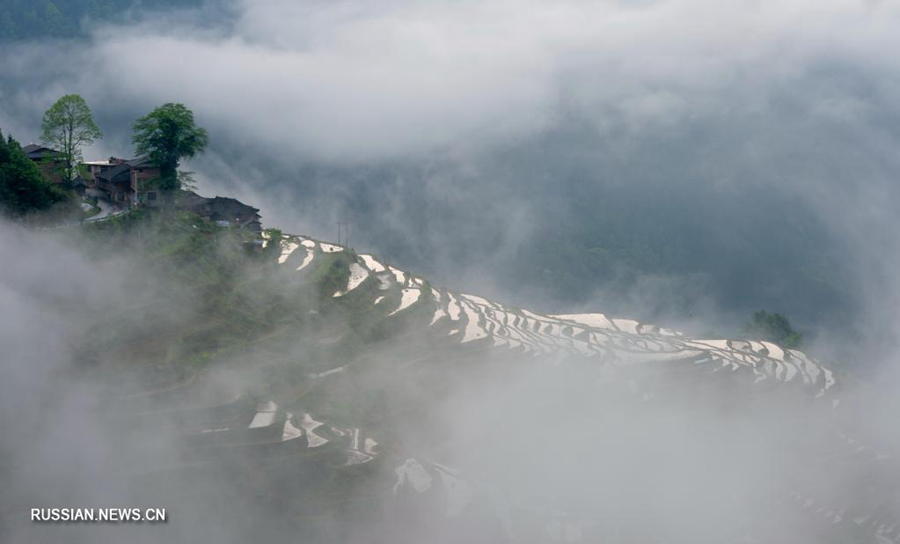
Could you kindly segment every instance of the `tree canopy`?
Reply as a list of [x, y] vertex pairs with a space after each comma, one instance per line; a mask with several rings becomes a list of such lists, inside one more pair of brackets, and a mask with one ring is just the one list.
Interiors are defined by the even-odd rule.
[[750, 321], [745, 328], [746, 333], [752, 337], [772, 342], [786, 348], [796, 348], [800, 347], [803, 341], [803, 335], [794, 329], [787, 318], [781, 314], [777, 313], [771, 313], [761, 310], [754, 313]]
[[178, 167], [181, 159], [189, 158], [203, 151], [209, 142], [206, 130], [195, 125], [193, 112], [182, 104], [176, 103], [167, 103], [155, 109], [150, 113], [138, 119], [133, 126], [133, 144], [138, 155], [146, 155], [160, 170], [160, 188], [166, 190], [176, 189], [180, 186]]
[[79, 94], [67, 94], [59, 99], [45, 112], [42, 122], [42, 140], [44, 144], [60, 152], [63, 163], [63, 179], [68, 183], [75, 179], [79, 165], [82, 161], [82, 147], [90, 144], [102, 137], [102, 133], [93, 120], [90, 109], [84, 99]]
[[12, 216], [21, 216], [31, 212], [47, 209], [56, 203], [66, 200], [67, 196], [63, 191], [46, 180], [41, 174], [37, 167], [23, 152], [18, 142], [11, 137], [4, 139], [0, 131], [0, 210]]

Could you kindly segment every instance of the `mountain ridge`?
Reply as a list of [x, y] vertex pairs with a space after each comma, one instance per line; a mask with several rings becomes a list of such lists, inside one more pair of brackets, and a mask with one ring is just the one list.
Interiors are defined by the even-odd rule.
[[[388, 315], [393, 315], [417, 303], [424, 292], [431, 296], [437, 305], [430, 326], [446, 319], [458, 326], [450, 331], [449, 336], [462, 335], [460, 344], [490, 338], [494, 347], [522, 348], [524, 352], [549, 353], [559, 349], [575, 350], [585, 355], [608, 355], [613, 359], [626, 357], [629, 352], [660, 359], [703, 355], [705, 360], [718, 362], [734, 370], [751, 368], [757, 382], [767, 379], [788, 382], [798, 376], [805, 384], [818, 386], [817, 397], [825, 394], [836, 382], [832, 371], [795, 349], [784, 349], [770, 342], [732, 339], [688, 339], [683, 333], [630, 319], [608, 318], [603, 313], [559, 314], [542, 315], [526, 309], [514, 309], [478, 296], [429, 286], [420, 278], [393, 266], [383, 264], [370, 254], [353, 255], [347, 286], [335, 292], [334, 297], [344, 296], [360, 286], [371, 274], [380, 282], [380, 290], [387, 291], [393, 286], [402, 290], [401, 303]], [[348, 249], [338, 245], [316, 241], [306, 236], [284, 234], [282, 240], [285, 245], [278, 258], [279, 265], [285, 265], [298, 250], [305, 253], [295, 271], [301, 271], [315, 259], [317, 246], [322, 253], [334, 253]], [[628, 346], [616, 344], [622, 338], [631, 340]], [[373, 304], [379, 304], [384, 298], [376, 298]], [[633, 341], [642, 336], [645, 343]]]
[[[221, 520], [234, 540], [265, 533], [273, 541], [292, 541], [299, 520], [310, 541], [373, 542], [421, 541], [456, 542], [654, 541], [717, 542], [777, 541], [792, 530], [826, 537], [819, 542], [884, 542], [897, 537], [900, 523], [891, 506], [896, 455], [857, 429], [839, 375], [802, 352], [755, 340], [693, 338], [676, 330], [598, 313], [543, 314], [438, 286], [379, 257], [330, 242], [268, 229], [259, 248], [256, 234], [208, 222], [190, 213], [133, 212], [84, 226], [90, 245], [135, 263], [145, 275], [126, 285], [125, 298], [108, 302], [120, 310], [87, 323], [83, 368], [98, 385], [101, 413], [84, 415], [116, 437], [106, 456], [117, 461], [115, 474], [188, 519], [203, 519], [197, 497], [215, 496], [241, 515]], [[847, 495], [837, 481], [880, 478], [885, 486], [865, 496]], [[687, 489], [680, 516], [654, 509], [654, 496]]]

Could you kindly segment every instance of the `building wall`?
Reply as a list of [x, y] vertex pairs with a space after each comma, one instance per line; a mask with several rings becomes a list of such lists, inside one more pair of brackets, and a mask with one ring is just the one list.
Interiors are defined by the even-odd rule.
[[87, 175], [85, 177], [90, 181], [97, 181], [97, 175], [107, 170], [114, 165], [108, 164], [86, 164]]
[[35, 162], [39, 170], [44, 178], [52, 183], [59, 184], [63, 183], [64, 179], [64, 175], [61, 164], [57, 162], [49, 162], [41, 160]]
[[160, 171], [156, 168], [133, 168], [131, 171], [131, 188], [133, 192], [133, 204], [153, 207], [159, 205], [160, 201], [159, 191], [155, 187], [147, 186], [151, 180], [159, 179]]
[[112, 184], [114, 188], [112, 195], [113, 200], [128, 205], [132, 202], [134, 193], [131, 189], [130, 184], [125, 182], [121, 182]]

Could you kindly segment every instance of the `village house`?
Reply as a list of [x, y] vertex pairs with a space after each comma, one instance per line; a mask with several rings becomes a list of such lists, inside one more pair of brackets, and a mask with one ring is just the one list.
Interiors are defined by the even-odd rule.
[[36, 144], [32, 143], [23, 147], [22, 150], [28, 158], [34, 162], [37, 166], [44, 178], [52, 183], [61, 184], [64, 182], [64, 175], [62, 155], [61, 152]]
[[109, 199], [129, 207], [146, 206], [155, 206], [159, 204], [159, 192], [153, 181], [159, 178], [160, 170], [145, 157], [128, 160], [111, 157], [106, 161], [93, 161], [84, 163], [87, 168], [89, 180], [93, 182], [96, 188], [108, 195]]
[[258, 233], [262, 232], [261, 219], [258, 209], [231, 198], [217, 196], [213, 198], [202, 197], [191, 191], [182, 191], [177, 201], [177, 208], [195, 213], [207, 220], [215, 223], [220, 226], [227, 226], [244, 229]]

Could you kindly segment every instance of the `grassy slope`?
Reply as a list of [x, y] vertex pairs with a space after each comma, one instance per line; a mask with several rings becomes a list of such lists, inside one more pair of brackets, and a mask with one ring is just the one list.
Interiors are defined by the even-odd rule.
[[[431, 314], [428, 304], [390, 320], [381, 319], [391, 305], [371, 306], [364, 295], [378, 286], [370, 281], [346, 296], [335, 298], [331, 295], [347, 284], [351, 252], [319, 253], [310, 267], [299, 274], [292, 266], [277, 266], [278, 247], [271, 245], [263, 251], [251, 249], [252, 235], [243, 231], [218, 228], [189, 213], [167, 217], [154, 212], [140, 211], [85, 227], [88, 250], [94, 259], [116, 261], [125, 256], [125, 295], [117, 298], [103, 315], [91, 316], [77, 350], [79, 363], [88, 375], [101, 376], [118, 394], [174, 387], [214, 369], [230, 369], [244, 377], [251, 397], [272, 398], [284, 406], [301, 405], [355, 425], [372, 422], [380, 418], [371, 410], [383, 401], [377, 388], [360, 389], [357, 382], [335, 380], [336, 386], [311, 390], [308, 375], [364, 359], [384, 341], [402, 334], [407, 323]], [[365, 371], [375, 375], [384, 369], [385, 359]], [[389, 371], [374, 379], [389, 386]]]
[[231, 351], [251, 346], [278, 328], [279, 322], [292, 317], [279, 288], [267, 276], [267, 264], [274, 260], [272, 254], [253, 252], [246, 243], [250, 237], [244, 232], [218, 228], [189, 213], [166, 217], [149, 212], [137, 212], [85, 227], [92, 256], [99, 260], [125, 257], [126, 295], [105, 315], [97, 316], [85, 339], [81, 352], [82, 363], [100, 365], [106, 370], [143, 364], [161, 381], [193, 373]]

